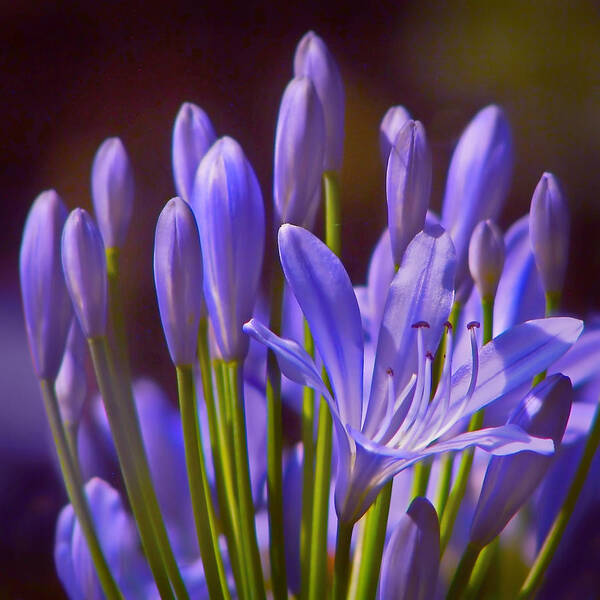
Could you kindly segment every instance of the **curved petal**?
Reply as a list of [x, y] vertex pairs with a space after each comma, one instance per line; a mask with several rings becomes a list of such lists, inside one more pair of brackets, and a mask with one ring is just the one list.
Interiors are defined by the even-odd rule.
[[291, 225], [283, 225], [279, 231], [279, 248], [283, 271], [306, 318], [328, 373], [338, 405], [339, 414], [343, 422], [359, 427], [361, 422], [362, 404], [363, 342], [361, 319], [357, 301], [349, 277], [337, 256], [322, 242], [307, 230]]
[[390, 367], [393, 371], [395, 389], [401, 391], [416, 370], [416, 330], [411, 326], [419, 321], [426, 321], [430, 326], [425, 333], [425, 350], [435, 352], [440, 339], [444, 323], [448, 317], [452, 301], [456, 259], [452, 241], [440, 226], [435, 226], [416, 236], [406, 250], [402, 264], [390, 287], [379, 335], [371, 392], [363, 430], [367, 436], [372, 436], [385, 413]]
[[560, 359], [554, 363], [549, 371], [552, 373], [563, 373], [571, 379], [574, 387], [585, 383], [593, 377], [597, 376], [599, 372], [598, 367], [600, 363], [600, 329], [588, 330], [586, 325], [586, 329], [581, 336], [568, 352]]
[[389, 288], [395, 274], [395, 267], [392, 252], [391, 239], [389, 229], [386, 227], [379, 239], [372, 254], [368, 269], [367, 281], [367, 285], [370, 313], [370, 335], [372, 343], [376, 345], [381, 323]]

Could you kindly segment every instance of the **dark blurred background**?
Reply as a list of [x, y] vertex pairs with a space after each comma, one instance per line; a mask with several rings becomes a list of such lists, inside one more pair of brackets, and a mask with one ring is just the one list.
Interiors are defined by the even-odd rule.
[[554, 172], [564, 184], [572, 212], [572, 242], [565, 296], [565, 310], [584, 315], [596, 309], [600, 296], [600, 11], [597, 2], [522, 2], [518, 1], [460, 2], [299, 3], [295, 4], [168, 2], [47, 2], [23, 0], [0, 3], [0, 141], [0, 221], [3, 227], [0, 264], [0, 598], [61, 598], [52, 560], [54, 519], [65, 498], [56, 473], [41, 405], [31, 369], [22, 323], [17, 272], [20, 235], [29, 205], [39, 192], [53, 186], [69, 206], [90, 208], [89, 175], [96, 147], [108, 136], [121, 136], [130, 155], [136, 177], [136, 206], [124, 257], [124, 265], [134, 373], [153, 374], [172, 391], [174, 383], [158, 320], [151, 270], [153, 229], [162, 205], [174, 194], [170, 157], [171, 128], [180, 103], [193, 100], [207, 111], [219, 135], [228, 134], [238, 139], [256, 169], [268, 207], [271, 201], [272, 149], [279, 99], [291, 74], [296, 41], [310, 28], [323, 37], [339, 63], [346, 88], [346, 140], [343, 173], [343, 258], [355, 282], [364, 281], [369, 254], [385, 222], [383, 174], [378, 145], [378, 123], [389, 106], [401, 103], [426, 126], [434, 157], [433, 209], [439, 210], [449, 158], [460, 132], [477, 110], [492, 101], [504, 107], [514, 131], [516, 168], [509, 199], [500, 223], [504, 228], [527, 211], [533, 190], [544, 169]]

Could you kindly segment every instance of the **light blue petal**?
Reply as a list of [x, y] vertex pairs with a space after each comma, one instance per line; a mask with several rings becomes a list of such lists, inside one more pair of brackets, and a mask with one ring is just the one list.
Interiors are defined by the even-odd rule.
[[406, 385], [412, 373], [416, 372], [417, 357], [416, 330], [411, 326], [420, 321], [426, 321], [430, 326], [425, 332], [425, 351], [435, 352], [443, 331], [443, 323], [447, 320], [452, 301], [456, 258], [451, 238], [438, 225], [418, 234], [407, 248], [403, 261], [390, 287], [379, 335], [371, 392], [363, 430], [367, 436], [373, 436], [385, 414], [388, 390], [389, 368], [393, 371], [395, 389], [399, 391]]
[[369, 331], [372, 344], [376, 345], [389, 288], [395, 274], [395, 267], [392, 253], [391, 240], [389, 230], [386, 226], [376, 245], [369, 263], [367, 279], [367, 284], [370, 312], [370, 327]]
[[76, 578], [72, 555], [72, 541], [73, 531], [76, 522], [73, 507], [69, 504], [62, 509], [57, 520], [54, 553], [54, 560], [58, 576], [70, 599], [71, 600], [85, 600]]
[[568, 376], [571, 380], [574, 387], [584, 384], [592, 378], [600, 375], [600, 329], [588, 329], [588, 325], [581, 336], [568, 352], [561, 358], [555, 362], [549, 370], [550, 373], [556, 373], [560, 372]]
[[316, 346], [325, 364], [338, 405], [339, 414], [343, 422], [359, 427], [361, 422], [362, 400], [363, 346], [362, 326], [358, 304], [349, 278], [341, 262], [329, 248], [315, 236], [302, 228], [285, 224], [279, 231], [279, 248], [283, 271], [306, 318], [314, 338]]

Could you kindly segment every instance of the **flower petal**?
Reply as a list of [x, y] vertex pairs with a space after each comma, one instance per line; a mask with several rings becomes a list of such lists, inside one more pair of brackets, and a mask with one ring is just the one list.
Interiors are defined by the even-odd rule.
[[359, 428], [361, 421], [362, 399], [363, 345], [361, 317], [350, 279], [338, 257], [322, 242], [307, 230], [291, 225], [283, 225], [279, 231], [279, 248], [283, 271], [308, 322], [318, 350], [326, 367], [338, 405], [339, 414], [343, 422]]

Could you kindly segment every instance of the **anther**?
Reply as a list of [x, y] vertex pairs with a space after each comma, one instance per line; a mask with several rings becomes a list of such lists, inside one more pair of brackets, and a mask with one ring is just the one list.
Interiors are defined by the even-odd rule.
[[412, 325], [412, 328], [417, 328], [415, 329], [424, 328], [430, 328], [430, 326], [428, 322], [424, 321], [418, 321]]
[[386, 374], [390, 376], [393, 376], [394, 374], [393, 368], [389, 367], [386, 370]]
[[480, 327], [480, 323], [477, 321], [472, 321], [467, 324], [467, 329], [471, 330], [471, 329]]
[[444, 324], [444, 328], [445, 327], [447, 332], [453, 330], [453, 328], [452, 324], [448, 321], [447, 320]]
[[427, 351], [425, 357], [426, 355], [426, 358], [432, 361], [434, 360], [434, 358], [433, 354], [429, 351]]

